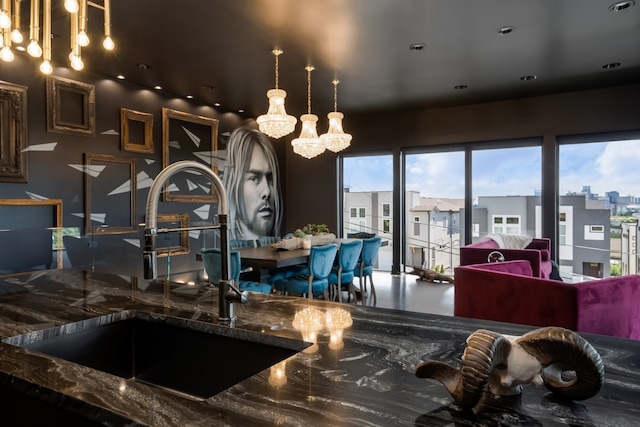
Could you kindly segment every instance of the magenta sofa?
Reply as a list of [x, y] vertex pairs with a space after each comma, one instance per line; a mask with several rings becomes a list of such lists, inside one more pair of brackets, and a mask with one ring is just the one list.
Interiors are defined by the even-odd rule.
[[534, 238], [528, 246], [524, 249], [512, 249], [500, 248], [497, 242], [488, 238], [486, 238], [478, 242], [467, 245], [460, 248], [460, 266], [487, 263], [488, 255], [493, 251], [498, 251], [504, 255], [505, 261], [518, 260], [527, 260], [531, 265], [534, 277], [538, 277], [549, 278], [552, 270], [551, 257], [551, 241], [547, 238]]
[[457, 267], [455, 273], [454, 316], [474, 318], [544, 327], [549, 326], [560, 326], [579, 332], [591, 333], [640, 340], [640, 275], [623, 276], [582, 282], [574, 284], [548, 279], [533, 277], [530, 264], [526, 261], [509, 261]]

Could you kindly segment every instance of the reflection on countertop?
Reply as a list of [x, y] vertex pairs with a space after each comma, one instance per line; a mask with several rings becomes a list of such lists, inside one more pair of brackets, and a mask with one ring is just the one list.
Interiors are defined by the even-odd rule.
[[[598, 395], [586, 402], [558, 402], [542, 387], [527, 386], [523, 394], [514, 398], [488, 401], [474, 412], [462, 411], [438, 382], [416, 378], [413, 369], [422, 360], [459, 361], [466, 337], [475, 330], [483, 328], [506, 334], [519, 335], [533, 328], [506, 324], [271, 295], [254, 294], [248, 303], [236, 306], [237, 328], [288, 338], [309, 340], [313, 346], [201, 402], [186, 399], [158, 389], [53, 357], [0, 342], [0, 390], [3, 394], [26, 395], [72, 414], [82, 420], [90, 419], [106, 425], [201, 426], [232, 425], [337, 426], [531, 425], [636, 426], [640, 421], [640, 342], [593, 335], [584, 335], [605, 361], [605, 385]], [[0, 277], [0, 287], [21, 287], [26, 291], [0, 295], [0, 337], [6, 338], [124, 310], [146, 311], [209, 323], [216, 323], [217, 291], [209, 287], [74, 270], [52, 270]], [[16, 419], [27, 420], [31, 411], [15, 405]]]

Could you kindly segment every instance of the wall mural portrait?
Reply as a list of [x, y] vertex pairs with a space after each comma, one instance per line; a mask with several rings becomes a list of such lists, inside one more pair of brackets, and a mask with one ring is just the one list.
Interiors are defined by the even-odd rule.
[[223, 179], [228, 199], [229, 234], [231, 240], [253, 240], [263, 236], [280, 236], [282, 223], [283, 211], [279, 166], [274, 147], [268, 137], [259, 131], [247, 128], [237, 128], [230, 135], [227, 147], [226, 158], [223, 175]]

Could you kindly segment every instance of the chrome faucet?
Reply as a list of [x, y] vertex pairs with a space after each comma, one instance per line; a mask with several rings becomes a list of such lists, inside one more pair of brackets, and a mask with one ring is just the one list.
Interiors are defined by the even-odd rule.
[[[227, 323], [233, 322], [234, 316], [233, 302], [247, 303], [248, 297], [248, 292], [241, 292], [233, 285], [230, 279], [230, 262], [228, 237], [227, 198], [223, 183], [211, 168], [201, 163], [193, 161], [179, 161], [168, 166], [159, 173], [154, 180], [149, 191], [146, 205], [145, 222], [145, 244], [143, 254], [144, 279], [155, 279], [157, 275], [157, 260], [156, 237], [159, 232], [184, 231], [185, 228], [164, 229], [160, 230], [157, 227], [157, 211], [160, 193], [163, 186], [169, 177], [180, 171], [189, 170], [200, 172], [211, 180], [219, 196], [219, 225], [205, 228], [220, 228], [221, 272], [221, 277], [218, 284], [219, 294], [218, 301], [219, 321]], [[187, 229], [201, 229], [206, 227], [191, 227]]]

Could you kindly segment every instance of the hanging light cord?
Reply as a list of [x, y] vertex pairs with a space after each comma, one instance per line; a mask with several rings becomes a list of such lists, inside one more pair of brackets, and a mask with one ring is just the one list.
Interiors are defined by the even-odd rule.
[[337, 112], [337, 85], [339, 84], [339, 80], [335, 79], [331, 81], [334, 86], [334, 112]]
[[308, 114], [311, 114], [311, 73], [314, 69], [315, 68], [311, 66], [307, 66], [306, 69], [308, 73], [307, 83], [308, 95], [308, 100], [307, 98], [308, 104]]
[[279, 66], [278, 59], [279, 55], [283, 53], [283, 51], [279, 49], [274, 49], [272, 52], [275, 57], [275, 89], [278, 89], [279, 77]]

